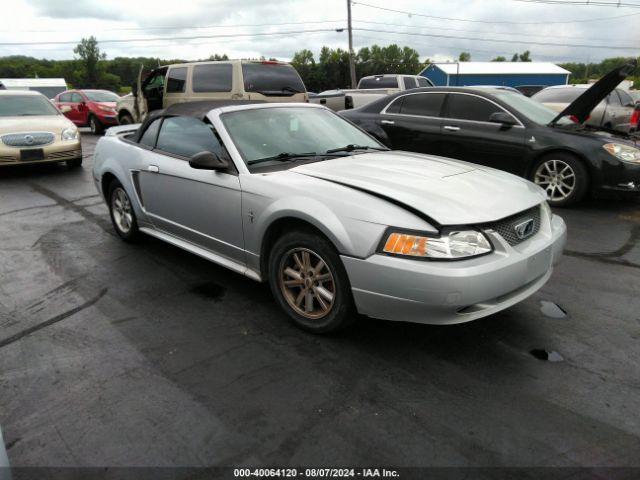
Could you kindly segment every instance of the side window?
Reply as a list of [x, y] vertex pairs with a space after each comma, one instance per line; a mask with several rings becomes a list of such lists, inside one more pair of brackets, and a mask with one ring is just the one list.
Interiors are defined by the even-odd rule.
[[620, 101], [620, 99], [616, 91], [615, 90], [609, 94], [608, 98], [608, 102], [609, 106], [618, 107], [622, 105]]
[[76, 93], [72, 93], [70, 102], [75, 103], [81, 103], [83, 100], [82, 96], [80, 94]]
[[193, 71], [192, 88], [194, 92], [228, 92], [232, 90], [232, 64], [209, 64], [207, 65], [199, 65], [195, 66]]
[[167, 93], [181, 93], [185, 91], [187, 73], [188, 67], [180, 67], [178, 68], [173, 68], [169, 70], [167, 78]]
[[166, 152], [185, 157], [190, 157], [197, 153], [204, 151], [210, 151], [222, 156], [223, 154], [223, 148], [214, 132], [213, 127], [194, 117], [168, 117], [163, 121], [157, 141], [157, 148]]
[[433, 85], [431, 84], [426, 78], [422, 77], [418, 77], [417, 80], [418, 86], [421, 87], [429, 87]]
[[393, 101], [386, 109], [386, 113], [391, 114], [395, 114], [400, 113], [400, 110], [403, 102], [404, 96], [401, 96]]
[[158, 118], [150, 124], [147, 128], [139, 141], [140, 144], [148, 146], [152, 148], [155, 146], [155, 143], [161, 121], [162, 119]]
[[448, 102], [448, 117], [451, 118], [464, 120], [488, 122], [491, 115], [496, 112], [503, 112], [501, 108], [486, 100], [476, 96], [460, 94], [450, 94]]
[[71, 93], [64, 93], [59, 96], [59, 102], [71, 102]]
[[400, 111], [401, 114], [425, 116], [436, 117], [440, 117], [441, 108], [444, 100], [445, 94], [441, 93], [420, 93], [422, 94], [405, 95]]
[[630, 105], [634, 105], [634, 102], [635, 103], [633, 99], [628, 93], [623, 90], [617, 90], [618, 94], [620, 95], [620, 99], [622, 103], [623, 106]]
[[404, 76], [403, 79], [405, 87], [405, 89], [409, 89], [416, 88], [418, 87], [418, 83], [414, 77]]

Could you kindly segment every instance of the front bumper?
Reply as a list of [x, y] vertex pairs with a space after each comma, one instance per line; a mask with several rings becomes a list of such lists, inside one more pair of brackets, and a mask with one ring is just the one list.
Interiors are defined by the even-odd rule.
[[616, 159], [610, 155], [603, 152], [602, 168], [600, 183], [600, 188], [607, 190], [612, 190], [632, 192], [640, 192], [640, 164], [626, 162]]
[[466, 322], [498, 312], [523, 300], [541, 288], [551, 276], [553, 266], [560, 260], [566, 240], [566, 227], [562, 218], [555, 216], [542, 222], [540, 231], [531, 239], [512, 247], [496, 233], [488, 233], [495, 247], [495, 251], [489, 255], [462, 261], [443, 262], [423, 261], [380, 255], [374, 255], [366, 259], [342, 256], [351, 284], [356, 307], [360, 313], [374, 318], [430, 324], [453, 324]]
[[21, 160], [21, 155], [20, 150], [26, 150], [26, 147], [10, 147], [0, 144], [0, 166], [5, 165], [17, 165], [43, 163], [58, 162], [78, 159], [82, 158], [82, 151], [80, 138], [76, 140], [66, 141], [59, 140], [51, 144], [40, 147], [33, 147], [33, 149], [37, 149], [41, 148], [43, 151], [44, 158], [40, 160], [31, 160], [27, 161]]

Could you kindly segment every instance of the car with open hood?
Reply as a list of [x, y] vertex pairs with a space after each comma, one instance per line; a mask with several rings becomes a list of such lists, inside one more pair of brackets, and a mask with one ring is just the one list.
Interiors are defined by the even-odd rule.
[[79, 167], [82, 163], [82, 150], [78, 128], [68, 119], [41, 93], [35, 91], [1, 90], [0, 95], [0, 165], [17, 165], [37, 163], [64, 162], [71, 167]]
[[144, 232], [258, 281], [268, 281], [278, 303], [296, 324], [317, 334], [338, 329], [353, 321], [355, 312], [382, 319], [438, 324], [462, 323], [486, 316], [509, 307], [533, 294], [547, 282], [562, 252], [566, 236], [565, 223], [549, 209], [544, 191], [533, 183], [501, 171], [451, 159], [406, 152], [394, 152], [329, 109], [313, 104], [272, 104], [232, 101], [181, 103], [150, 116], [142, 126], [111, 128], [95, 147], [93, 175], [98, 190], [107, 203], [115, 231], [123, 240], [134, 241]]
[[392, 149], [439, 155], [463, 160], [507, 171], [534, 181], [546, 191], [550, 203], [555, 206], [566, 206], [578, 202], [589, 192], [603, 189], [630, 192], [640, 192], [640, 146], [638, 136], [603, 127], [593, 127], [586, 123], [593, 108], [609, 94], [636, 66], [636, 62], [630, 62], [610, 72], [558, 114], [526, 96], [501, 89], [462, 87], [438, 87], [404, 92], [372, 103], [362, 108], [340, 113]]

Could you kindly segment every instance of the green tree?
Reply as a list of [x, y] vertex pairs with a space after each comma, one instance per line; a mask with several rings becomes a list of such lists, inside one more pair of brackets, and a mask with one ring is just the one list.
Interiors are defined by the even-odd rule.
[[506, 58], [503, 56], [498, 56], [491, 60], [493, 62], [506, 62]]
[[462, 62], [466, 62], [471, 61], [471, 54], [468, 52], [461, 52], [458, 58], [459, 61]]
[[74, 49], [74, 54], [78, 55], [80, 59], [80, 62], [84, 70], [84, 76], [85, 86], [94, 88], [98, 86], [99, 74], [99, 62], [106, 59], [106, 54], [100, 52], [97, 39], [93, 36], [88, 37], [90, 38], [83, 38], [79, 44]]

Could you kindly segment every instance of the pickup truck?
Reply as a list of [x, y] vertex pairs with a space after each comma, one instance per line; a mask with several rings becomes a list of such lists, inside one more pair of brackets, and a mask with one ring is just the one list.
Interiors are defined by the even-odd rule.
[[382, 97], [402, 91], [417, 88], [434, 86], [430, 80], [424, 77], [417, 75], [384, 74], [363, 77], [359, 82], [357, 89], [338, 89], [325, 91], [315, 95], [310, 95], [309, 100], [311, 103], [315, 103], [323, 105], [335, 111], [357, 108], [365, 105]]

